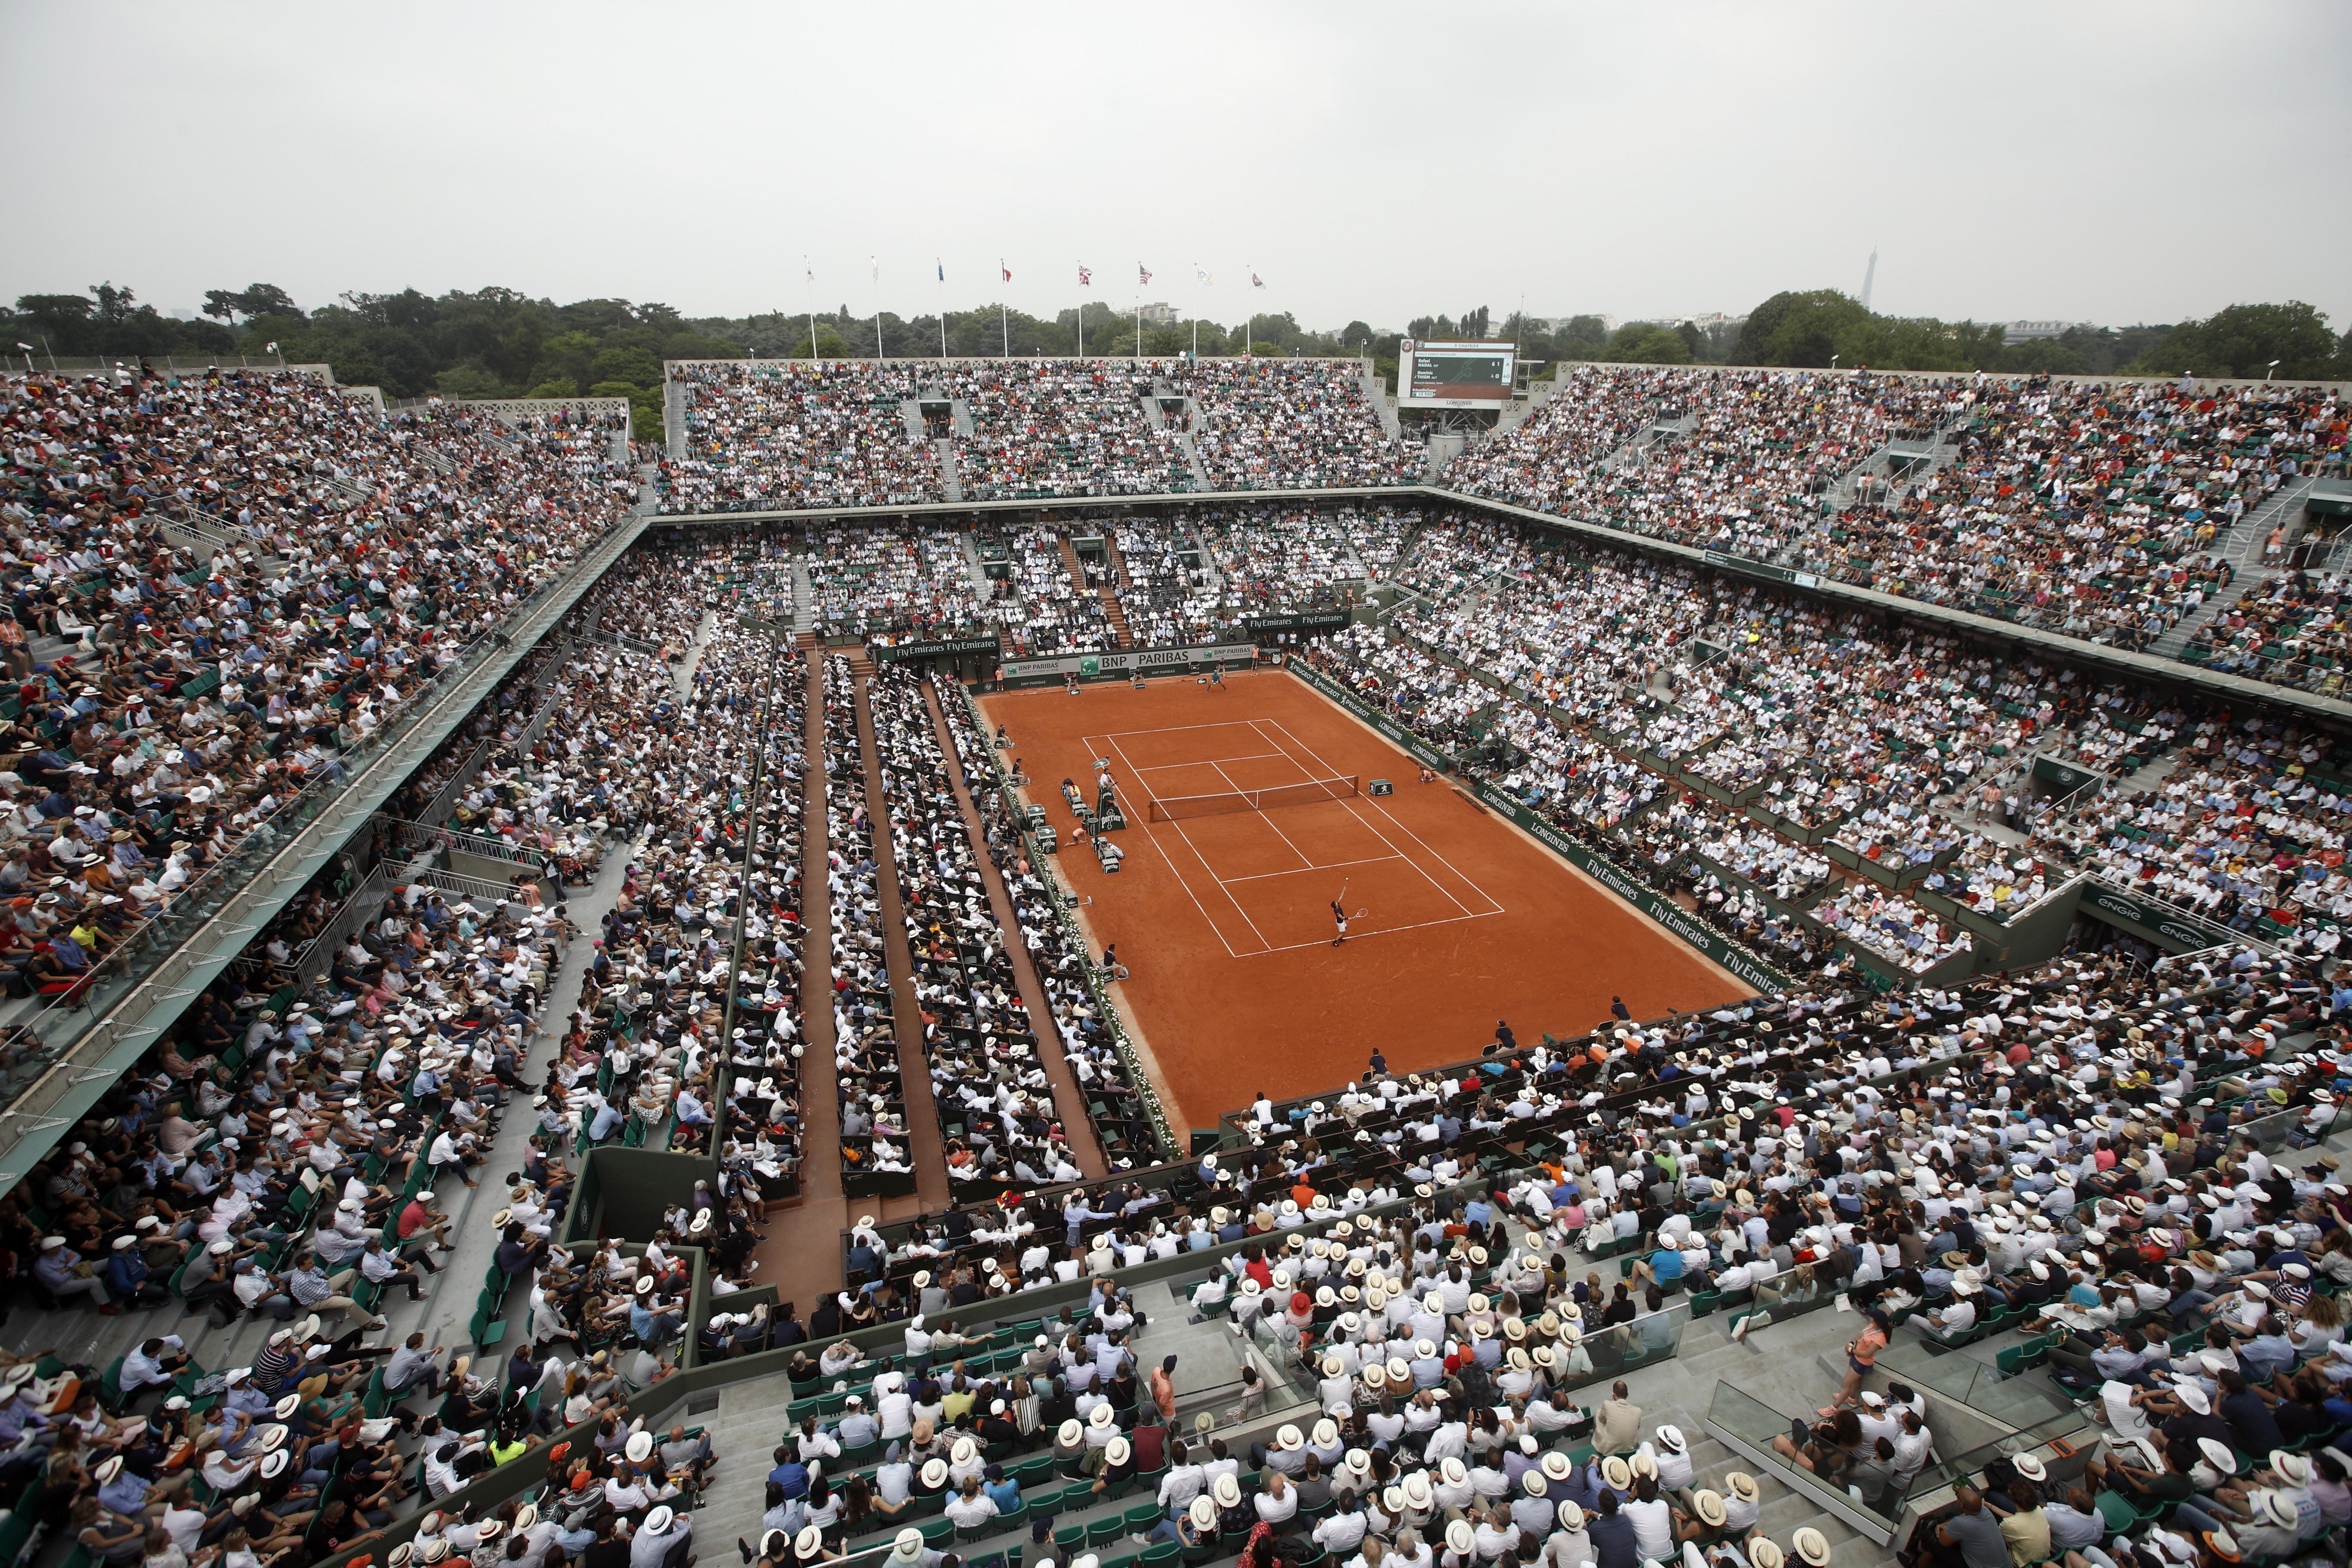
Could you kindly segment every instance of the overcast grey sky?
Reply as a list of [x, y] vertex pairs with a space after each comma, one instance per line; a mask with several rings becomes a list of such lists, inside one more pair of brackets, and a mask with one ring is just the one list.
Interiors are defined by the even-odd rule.
[[1307, 324], [1399, 326], [1421, 312], [1741, 313], [1781, 288], [1859, 288], [1875, 245], [1877, 310], [1951, 318], [2173, 321], [2238, 302], [2303, 298], [2352, 326], [2352, 203], [2346, 200], [2352, 5], [2277, 3], [1520, 5], [887, 5], [160, 4], [5, 0], [0, 55], [10, 62], [0, 282], [7, 297], [115, 280], [165, 310], [197, 306], [204, 289], [271, 281], [310, 308], [341, 291], [509, 286], [535, 295], [661, 300], [692, 315], [882, 303], [907, 315], [997, 300], [1042, 314], [1076, 303], [1077, 264], [1094, 268], [1093, 298], [1132, 303], [1139, 261], [1157, 274], [1143, 296], [1229, 322], [1251, 309], [1291, 310]]

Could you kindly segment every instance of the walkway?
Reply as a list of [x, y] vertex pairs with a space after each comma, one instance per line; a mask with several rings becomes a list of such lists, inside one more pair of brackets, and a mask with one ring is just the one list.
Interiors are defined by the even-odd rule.
[[804, 1312], [816, 1298], [841, 1289], [844, 1279], [838, 1233], [850, 1223], [839, 1167], [839, 1106], [835, 1058], [835, 1035], [830, 987], [832, 942], [824, 758], [824, 650], [817, 637], [804, 634], [795, 640], [808, 664], [804, 753], [813, 763], [804, 771], [803, 890], [805, 933], [801, 1002], [805, 1046], [801, 1068], [802, 1163], [800, 1196], [768, 1205], [767, 1237], [754, 1251], [767, 1282]]
[[[1108, 1165], [1087, 1116], [1086, 1098], [1067, 1063], [1052, 1013], [1001, 874], [989, 852], [984, 823], [970, 794], [968, 774], [959, 764], [947, 781], [965, 820], [999, 928], [1007, 934], [1007, 952], [1038, 1046], [1040, 1059], [1051, 1085], [1056, 1108], [1075, 1159], [1089, 1181], [1108, 1174]], [[923, 690], [944, 756], [958, 756], [951, 731], [946, 724], [936, 686], [927, 679]]]

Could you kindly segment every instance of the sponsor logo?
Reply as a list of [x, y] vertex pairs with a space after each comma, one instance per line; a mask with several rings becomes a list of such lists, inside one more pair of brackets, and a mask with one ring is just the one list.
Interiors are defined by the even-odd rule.
[[1080, 675], [1088, 677], [1099, 675], [1102, 668], [1102, 659], [1094, 656], [1086, 656], [1079, 659], [1077, 671]]

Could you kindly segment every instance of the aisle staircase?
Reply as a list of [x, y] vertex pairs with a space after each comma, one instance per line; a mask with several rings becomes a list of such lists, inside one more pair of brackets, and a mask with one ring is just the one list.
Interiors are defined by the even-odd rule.
[[2288, 481], [2215, 541], [2210, 552], [2228, 562], [2234, 573], [2232, 581], [2217, 591], [2192, 614], [2182, 618], [2148, 649], [2158, 657], [2179, 658], [2192, 637], [2232, 606], [2247, 593], [2259, 590], [2281, 575], [2279, 569], [2263, 563], [2263, 544], [2273, 527], [2292, 521], [2302, 512], [2305, 500], [2317, 481], [2315, 476]]
[[943, 498], [951, 502], [961, 502], [965, 499], [960, 479], [960, 473], [951, 439], [943, 437], [930, 442]]

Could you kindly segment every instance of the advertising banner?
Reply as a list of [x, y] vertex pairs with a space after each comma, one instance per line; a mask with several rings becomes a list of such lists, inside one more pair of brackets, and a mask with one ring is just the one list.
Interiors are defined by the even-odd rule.
[[2198, 951], [2230, 940], [2235, 934], [2224, 929], [2203, 925], [2160, 903], [2141, 900], [2096, 879], [2086, 879], [2078, 909], [2094, 910], [2131, 924], [2156, 940], [2162, 941], [2179, 952]]
[[1346, 688], [1303, 663], [1292, 662], [1286, 668], [1308, 685], [1358, 717], [1423, 765], [1440, 773], [1453, 771], [1452, 760], [1428, 744], [1405, 725]]
[[1351, 611], [1337, 610], [1304, 612], [1287, 615], [1244, 617], [1243, 624], [1245, 630], [1254, 637], [1280, 632], [1337, 628], [1349, 625], [1352, 619]]
[[999, 638], [990, 636], [886, 646], [869, 645], [869, 652], [877, 662], [888, 663], [977, 653], [993, 653], [1000, 648]]
[[1703, 921], [1604, 858], [1594, 854], [1501, 792], [1482, 784], [1476, 790], [1481, 801], [1640, 910], [1643, 915], [1708, 957], [1710, 961], [1761, 993], [1791, 989], [1790, 978], [1755, 961], [1727, 942]]
[[1074, 674], [1081, 680], [1127, 679], [1138, 673], [1148, 676], [1250, 667], [1256, 658], [1255, 645], [1244, 643], [1171, 649], [1139, 649], [1003, 661], [1000, 675], [1005, 686], [1057, 682]]

